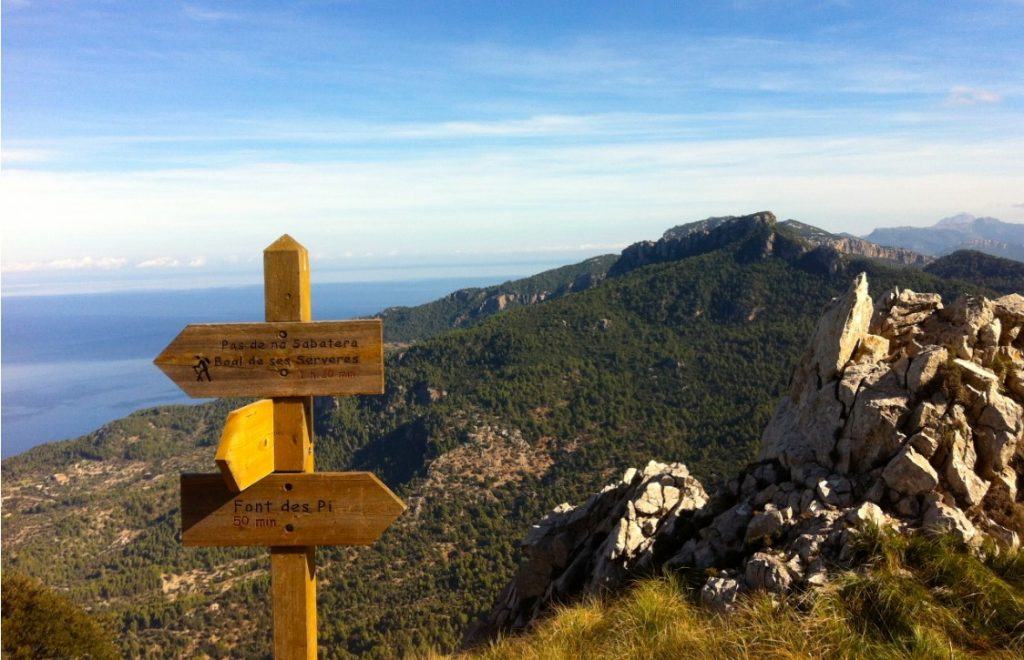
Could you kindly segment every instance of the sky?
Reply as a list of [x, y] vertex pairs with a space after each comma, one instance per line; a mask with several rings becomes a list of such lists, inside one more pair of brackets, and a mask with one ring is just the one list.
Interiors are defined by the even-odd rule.
[[705, 217], [767, 210], [832, 230], [863, 234], [878, 226], [925, 225], [962, 211], [1020, 222], [1024, 213], [1024, 1], [956, 2], [816, 2], [743, 0], [711, 2], [193, 2], [3, 0], [2, 9], [2, 171], [0, 175], [0, 265], [5, 279], [66, 277], [80, 281], [159, 277], [202, 282], [220, 272], [257, 272], [261, 249], [286, 231], [308, 247], [316, 265], [357, 273], [415, 264], [454, 264], [494, 268], [535, 258], [567, 262], [660, 235], [667, 227]]

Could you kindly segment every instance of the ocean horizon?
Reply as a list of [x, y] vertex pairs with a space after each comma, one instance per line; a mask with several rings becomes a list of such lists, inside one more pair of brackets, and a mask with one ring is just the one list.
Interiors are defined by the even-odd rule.
[[[0, 300], [2, 307], [2, 355], [0, 359], [0, 454], [4, 459], [45, 443], [76, 438], [139, 409], [162, 405], [202, 402], [185, 396], [151, 361], [188, 323], [261, 321], [263, 317], [263, 285], [39, 295], [5, 293]], [[461, 288], [493, 285], [522, 275], [500, 274], [368, 282], [337, 282], [312, 285], [313, 319], [343, 319], [372, 315], [390, 306], [423, 304]]]

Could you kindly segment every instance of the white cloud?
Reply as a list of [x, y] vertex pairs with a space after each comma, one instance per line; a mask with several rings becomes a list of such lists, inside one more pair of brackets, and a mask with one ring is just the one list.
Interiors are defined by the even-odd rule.
[[136, 264], [136, 268], [173, 268], [181, 266], [181, 262], [177, 259], [170, 257], [158, 257], [142, 261]]
[[967, 106], [981, 104], [998, 104], [1003, 100], [1003, 96], [996, 92], [979, 88], [974, 88], [963, 86], [956, 86], [951, 89], [947, 98], [947, 102], [952, 105]]
[[198, 256], [190, 259], [188, 263], [188, 267], [193, 268], [199, 268], [205, 266], [207, 262], [206, 256]]
[[21, 272], [67, 270], [113, 270], [123, 268], [127, 262], [125, 258], [109, 257], [101, 257], [95, 258], [87, 256], [79, 258], [67, 258], [45, 261], [16, 262], [4, 265], [3, 270], [7, 272]]
[[[625, 141], [608, 144], [514, 145], [472, 150], [417, 150], [382, 160], [379, 156], [306, 163], [266, 162], [232, 166], [117, 172], [53, 172], [8, 168], [3, 177], [4, 256], [11, 259], [45, 261], [73, 249], [103, 254], [135, 254], [144, 243], [160, 245], [167, 255], [204, 254], [220, 263], [231, 255], [257, 260], [264, 247], [286, 231], [314, 252], [349, 257], [398, 251], [408, 259], [418, 254], [451, 254], [455, 249], [476, 250], [495, 248], [526, 252], [547, 246], [590, 244], [610, 247], [652, 236], [679, 222], [710, 216], [767, 209], [832, 229], [862, 233], [879, 224], [925, 224], [966, 206], [983, 216], [1005, 212], [1005, 190], [1024, 190], [1024, 139], [929, 141], [914, 139], [845, 138]], [[152, 267], [191, 262], [187, 257], [144, 258]]]

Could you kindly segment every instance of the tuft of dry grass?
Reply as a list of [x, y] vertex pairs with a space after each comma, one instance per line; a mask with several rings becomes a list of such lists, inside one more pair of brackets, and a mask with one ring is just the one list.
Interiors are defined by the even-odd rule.
[[714, 658], [947, 658], [959, 656], [1024, 657], [1024, 553], [998, 553], [992, 548], [980, 559], [948, 540], [908, 536], [874, 530], [861, 536], [861, 569], [841, 573], [828, 586], [814, 593], [784, 599], [761, 593], [747, 596], [735, 611], [721, 616], [697, 606], [695, 590], [673, 577], [643, 580], [617, 598], [593, 599], [556, 611], [526, 634], [506, 637], [464, 655], [485, 660]]

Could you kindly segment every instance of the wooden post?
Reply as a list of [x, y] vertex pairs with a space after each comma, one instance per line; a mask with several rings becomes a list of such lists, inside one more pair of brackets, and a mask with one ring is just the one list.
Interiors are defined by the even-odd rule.
[[[317, 636], [315, 546], [302, 547], [271, 547], [271, 567], [274, 631], [274, 648], [276, 660], [311, 659], [317, 658]], [[264, 250], [265, 310], [266, 321], [311, 321], [311, 299], [308, 251], [288, 235], [284, 235]], [[274, 398], [274, 466], [276, 472], [313, 472], [313, 397]]]

